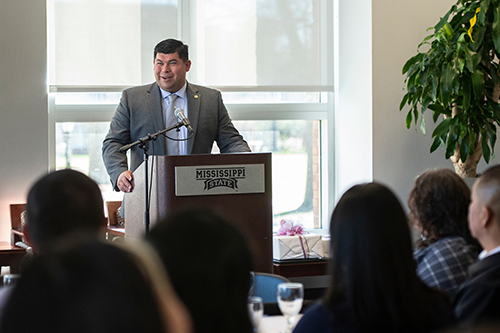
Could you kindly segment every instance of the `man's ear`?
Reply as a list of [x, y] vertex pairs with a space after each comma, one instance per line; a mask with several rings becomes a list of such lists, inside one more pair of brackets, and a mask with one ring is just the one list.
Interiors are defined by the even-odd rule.
[[487, 206], [483, 206], [480, 212], [480, 224], [483, 229], [485, 229], [491, 226], [491, 223], [494, 223], [494, 218], [493, 220], [494, 215], [492, 210], [491, 208]]

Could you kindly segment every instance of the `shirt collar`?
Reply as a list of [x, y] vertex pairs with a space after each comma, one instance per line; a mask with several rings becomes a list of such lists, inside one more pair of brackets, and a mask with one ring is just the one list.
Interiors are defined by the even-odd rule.
[[[186, 93], [187, 85], [187, 81], [186, 81], [182, 88], [172, 94], [176, 94], [179, 97], [183, 99], [186, 99]], [[160, 87], [161, 94], [163, 99], [170, 95], [171, 93], [164, 90]]]
[[500, 246], [499, 246], [489, 251], [483, 250], [479, 255], [479, 259], [481, 260], [496, 253], [500, 252]]

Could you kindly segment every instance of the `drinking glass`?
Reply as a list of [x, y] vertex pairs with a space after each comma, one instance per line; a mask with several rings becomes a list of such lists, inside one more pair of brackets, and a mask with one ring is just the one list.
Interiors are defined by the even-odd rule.
[[257, 296], [252, 296], [248, 298], [248, 303], [247, 301], [250, 318], [252, 322], [254, 328], [254, 332], [257, 332], [262, 318], [263, 317], [263, 313], [264, 311], [262, 298]]
[[277, 299], [280, 310], [286, 319], [287, 321], [287, 327], [285, 333], [290, 333], [293, 329], [296, 316], [298, 315], [302, 307], [303, 300], [304, 294], [303, 285], [300, 283], [280, 283], [278, 287]]
[[250, 282], [249, 295], [248, 295], [249, 297], [252, 296], [255, 285], [255, 274], [252, 270], [250, 273]]

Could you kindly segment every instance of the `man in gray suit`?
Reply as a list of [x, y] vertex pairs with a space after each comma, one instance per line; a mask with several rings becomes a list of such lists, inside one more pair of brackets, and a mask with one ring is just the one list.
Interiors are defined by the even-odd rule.
[[250, 152], [250, 148], [234, 126], [223, 103], [220, 92], [209, 88], [188, 83], [185, 77], [191, 65], [188, 55], [188, 46], [177, 40], [167, 39], [157, 44], [154, 51], [154, 67], [155, 83], [123, 90], [120, 102], [110, 124], [110, 129], [103, 143], [103, 159], [114, 189], [128, 193], [134, 189], [133, 171], [142, 163], [144, 151], [138, 146], [131, 148], [131, 165], [129, 169], [125, 153], [118, 150], [123, 146], [136, 141], [145, 136], [156, 133], [170, 126], [172, 122], [178, 121], [172, 114], [175, 108], [181, 108], [189, 120], [194, 131], [194, 135], [184, 127], [176, 134], [176, 130], [165, 133], [170, 137], [183, 139], [190, 138], [186, 141], [165, 140], [160, 136], [156, 142], [150, 142], [149, 155], [170, 155], [174, 150], [179, 154], [209, 154], [215, 140], [221, 153]]

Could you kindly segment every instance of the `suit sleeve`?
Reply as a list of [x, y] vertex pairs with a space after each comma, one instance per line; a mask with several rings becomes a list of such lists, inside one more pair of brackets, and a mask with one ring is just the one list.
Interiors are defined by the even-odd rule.
[[123, 153], [118, 150], [123, 146], [130, 143], [130, 114], [127, 101], [127, 94], [124, 90], [119, 104], [110, 124], [110, 129], [103, 142], [102, 153], [103, 160], [112, 184], [114, 190], [118, 191], [117, 184], [118, 176], [123, 172], [128, 170], [128, 166], [126, 153]]
[[246, 142], [234, 126], [226, 108], [222, 100], [221, 94], [219, 92], [218, 96], [219, 110], [219, 114], [218, 133], [216, 141], [221, 153], [251, 152], [251, 150]]

